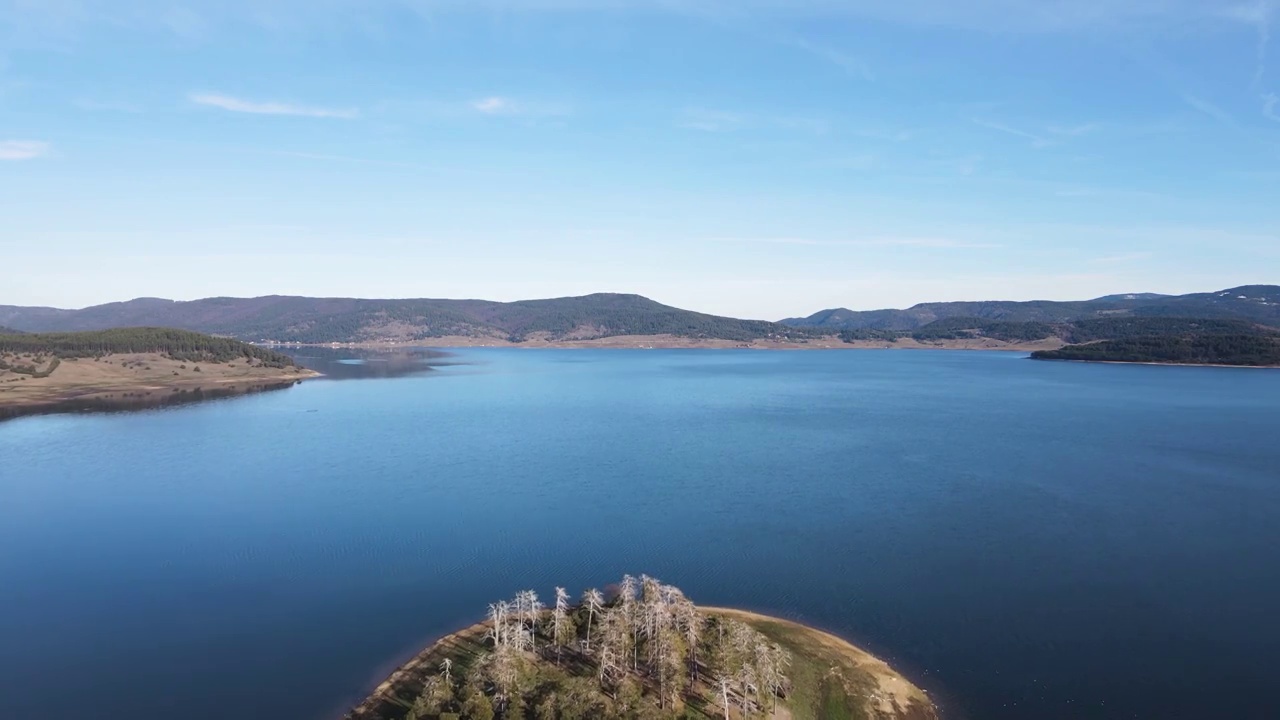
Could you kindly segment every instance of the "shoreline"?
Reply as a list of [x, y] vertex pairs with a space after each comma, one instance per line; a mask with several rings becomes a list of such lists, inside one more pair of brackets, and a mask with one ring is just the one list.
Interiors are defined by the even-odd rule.
[[844, 638], [821, 629], [792, 620], [741, 609], [720, 607], [698, 607], [704, 614], [735, 618], [748, 622], [779, 624], [808, 634], [838, 648], [849, 657], [856, 658], [860, 667], [881, 681], [880, 690], [883, 703], [891, 703], [880, 708], [883, 712], [893, 712], [892, 705], [896, 700], [899, 707], [909, 707], [913, 702], [936, 708], [934, 701], [925, 690], [895, 669], [884, 660]]
[[1194, 368], [1210, 368], [1250, 370], [1280, 370], [1280, 365], [1246, 365], [1202, 363], [1174, 363], [1170, 362], [1106, 360], [1063, 358], [1041, 358], [1029, 357], [1028, 359], [1043, 362], [1078, 363], [1089, 364], [1117, 365]]
[[[387, 351], [397, 350], [460, 351], [479, 349], [566, 350], [697, 350], [826, 351], [867, 350], [894, 351], [939, 351], [1033, 353], [1040, 350], [1055, 350], [1066, 346], [1059, 342], [1004, 343], [988, 340], [963, 340], [932, 344], [906, 339], [892, 345], [874, 341], [838, 342], [834, 344], [768, 343], [736, 343], [732, 341], [712, 340], [673, 341], [668, 338], [648, 344], [636, 341], [633, 335], [586, 341], [568, 341], [516, 343], [505, 341], [479, 342], [459, 342], [457, 338], [442, 338], [425, 340], [421, 342], [373, 341], [350, 343], [275, 344], [262, 346], [285, 350], [310, 348]], [[1027, 357], [1034, 360], [1063, 362], [1184, 367], [1260, 369], [1280, 369], [1280, 365], [1244, 365], [1201, 363], [1186, 363]], [[438, 340], [437, 344], [426, 344]]]
[[644, 349], [665, 350], [688, 349], [721, 350], [947, 350], [1025, 352], [1059, 349], [1065, 345], [1059, 341], [1040, 341], [1024, 343], [1008, 343], [987, 339], [976, 339], [927, 343], [905, 338], [894, 343], [862, 340], [846, 343], [833, 336], [805, 342], [760, 340], [742, 341], [715, 339], [695, 339], [664, 336], [618, 336], [580, 340], [548, 340], [535, 338], [519, 343], [495, 338], [475, 338], [456, 336], [403, 341], [370, 341], [335, 343], [262, 343], [261, 347], [286, 350], [299, 348], [362, 349], [381, 350], [414, 348], [421, 349], [455, 350], [482, 348], [527, 349], [531, 350], [558, 349]]
[[276, 368], [228, 364], [205, 363], [203, 370], [188, 370], [186, 364], [153, 354], [118, 354], [105, 356], [99, 361], [80, 359], [62, 361], [52, 374], [45, 377], [14, 376], [6, 378], [0, 385], [0, 421], [26, 416], [80, 412], [102, 412], [167, 406], [290, 388], [305, 380], [321, 377], [321, 373], [299, 366]]

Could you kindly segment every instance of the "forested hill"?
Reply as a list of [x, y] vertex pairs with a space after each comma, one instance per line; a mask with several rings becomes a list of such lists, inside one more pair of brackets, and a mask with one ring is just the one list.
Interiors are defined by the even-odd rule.
[[21, 334], [22, 331], [2, 326], [0, 326], [0, 335], [4, 335]]
[[841, 308], [824, 310], [804, 318], [783, 319], [784, 324], [827, 331], [858, 330], [914, 331], [936, 321], [958, 317], [1013, 322], [1064, 323], [1080, 320], [1121, 317], [1150, 318], [1158, 317], [1177, 318], [1237, 319], [1280, 328], [1280, 285], [1250, 285], [1215, 292], [1172, 296], [1149, 294], [1112, 295], [1091, 300], [1068, 302], [1039, 301], [1025, 302], [996, 301], [925, 303], [902, 310], [853, 311]]
[[734, 319], [681, 310], [636, 295], [598, 294], [578, 297], [510, 302], [474, 300], [404, 299], [391, 300], [273, 296], [253, 298], [213, 298], [184, 302], [147, 298], [74, 310], [0, 306], [0, 324], [31, 332], [96, 330], [127, 326], [162, 326], [230, 336], [244, 340], [313, 343], [375, 341], [408, 341], [453, 336], [519, 341], [534, 338], [553, 340], [581, 340], [624, 335], [657, 335], [742, 341], [810, 336], [814, 333], [771, 322]]
[[46, 355], [58, 358], [99, 357], [114, 354], [156, 353], [178, 360], [198, 362], [227, 362], [243, 358], [268, 367], [287, 367], [296, 365], [294, 360], [287, 355], [232, 339], [217, 337], [181, 330], [143, 327], [67, 333], [13, 334], [0, 334], [0, 354]]
[[1139, 337], [1068, 346], [1057, 350], [1032, 353], [1034, 359], [1169, 364], [1195, 364], [1264, 367], [1280, 367], [1280, 338], [1260, 335], [1209, 335], [1188, 334], [1178, 335]]
[[848, 340], [891, 340], [908, 335], [929, 343], [983, 336], [1006, 342], [1020, 342], [1055, 336], [1070, 343], [1205, 330], [1179, 326], [1188, 322], [1236, 322], [1235, 326], [1214, 328], [1216, 333], [1248, 334], [1254, 326], [1280, 327], [1280, 286], [1245, 286], [1217, 292], [1177, 296], [1146, 294], [1116, 295], [1076, 302], [962, 302], [921, 304], [906, 310], [855, 311], [836, 309], [778, 323], [722, 317], [678, 309], [637, 295], [605, 293], [576, 297], [510, 302], [475, 300], [318, 298], [283, 296], [248, 298], [211, 298], [186, 302], [147, 298], [74, 310], [34, 307], [0, 306], [0, 325], [27, 332], [70, 332], [125, 327], [171, 327], [258, 342], [268, 341], [302, 343], [416, 341], [453, 337], [520, 342], [528, 340], [571, 341], [634, 335], [745, 342], [759, 340], [799, 341], [836, 333]]

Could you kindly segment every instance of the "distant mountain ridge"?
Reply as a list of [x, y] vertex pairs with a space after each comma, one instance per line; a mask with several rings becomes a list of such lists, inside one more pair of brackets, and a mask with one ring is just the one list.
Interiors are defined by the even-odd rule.
[[913, 331], [940, 320], [963, 317], [997, 321], [1059, 323], [1107, 317], [1170, 317], [1216, 319], [1237, 319], [1280, 328], [1280, 285], [1248, 285], [1215, 292], [1173, 296], [1145, 293], [1112, 295], [1091, 300], [1062, 302], [1052, 301], [995, 301], [922, 303], [907, 309], [856, 311], [840, 308], [824, 310], [803, 318], [788, 318], [780, 322], [793, 327], [817, 329], [832, 332], [851, 330]]
[[317, 298], [282, 296], [247, 298], [220, 297], [189, 301], [144, 298], [75, 310], [0, 306], [0, 323], [30, 332], [68, 332], [124, 327], [161, 326], [229, 336], [243, 340], [312, 343], [379, 341], [410, 341], [451, 336], [516, 341], [531, 339], [583, 340], [626, 335], [658, 335], [740, 341], [811, 336], [810, 332], [771, 322], [720, 317], [670, 307], [638, 295], [601, 293], [586, 296], [511, 302], [475, 300]]
[[[1165, 318], [1231, 321], [1280, 328], [1280, 285], [1250, 285], [1209, 293], [1169, 296], [1146, 293], [1113, 295], [1086, 301], [976, 302], [925, 303], [901, 310], [854, 311], [841, 308], [825, 310], [805, 318], [791, 318], [778, 323], [716, 316], [671, 307], [638, 295], [603, 293], [574, 297], [508, 302], [477, 300], [318, 298], [287, 296], [244, 298], [219, 297], [190, 301], [143, 298], [73, 310], [42, 307], [0, 306], [0, 325], [26, 332], [71, 332], [127, 327], [166, 327], [227, 336], [243, 340], [301, 343], [413, 341], [450, 337], [519, 342], [528, 340], [579, 341], [621, 336], [667, 336], [747, 342], [758, 340], [803, 341], [836, 335], [847, 341], [888, 340], [908, 334], [926, 342], [983, 336], [1009, 343], [1056, 335], [1069, 342], [1083, 342], [1072, 323], [1109, 320], [1152, 321]], [[1109, 322], [1107, 338], [1132, 337], [1135, 328], [1145, 333], [1174, 332], [1175, 326], [1142, 322], [1133, 327]], [[1247, 332], [1243, 325], [1232, 332]]]

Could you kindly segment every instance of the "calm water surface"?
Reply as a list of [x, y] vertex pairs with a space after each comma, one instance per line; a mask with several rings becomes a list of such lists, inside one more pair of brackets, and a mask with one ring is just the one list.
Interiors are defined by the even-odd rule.
[[400, 377], [306, 384], [288, 391], [133, 414], [34, 417], [0, 423], [0, 718], [254, 718], [316, 720], [338, 716], [398, 661], [437, 635], [476, 619], [488, 602], [529, 586], [549, 595], [556, 583], [579, 589], [643, 571], [682, 587], [698, 602], [749, 607], [821, 625], [874, 649], [943, 698], [948, 718], [1280, 718], [1274, 671], [1280, 646], [1280, 372], [1038, 363], [1010, 354], [946, 352], [558, 351], [462, 350], [451, 364]]

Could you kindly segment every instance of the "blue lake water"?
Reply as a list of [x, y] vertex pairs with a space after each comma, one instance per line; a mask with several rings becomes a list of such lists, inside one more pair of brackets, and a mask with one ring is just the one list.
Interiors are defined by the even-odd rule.
[[529, 586], [548, 596], [558, 583], [576, 591], [642, 571], [682, 587], [699, 603], [749, 607], [822, 626], [873, 649], [941, 698], [948, 718], [1280, 718], [1274, 671], [1280, 645], [1280, 371], [1037, 363], [1013, 354], [953, 352], [567, 351], [463, 350], [449, 364], [423, 373], [363, 380], [309, 382], [287, 391], [146, 412], [35, 417], [0, 423], [0, 718], [335, 719], [395, 665], [434, 637], [478, 618], [487, 603]]

